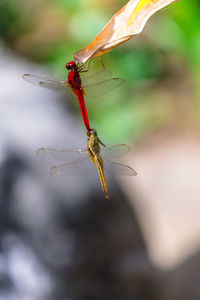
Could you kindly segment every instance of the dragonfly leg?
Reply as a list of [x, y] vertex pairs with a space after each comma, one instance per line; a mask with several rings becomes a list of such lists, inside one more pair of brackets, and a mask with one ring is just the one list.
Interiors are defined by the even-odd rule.
[[83, 72], [81, 73], [85, 72], [88, 72], [89, 70], [90, 64], [90, 60], [89, 62], [87, 61], [86, 63], [81, 65], [79, 68], [79, 72]]
[[106, 145], [98, 138], [99, 143], [104, 147], [106, 147]]
[[106, 70], [105, 65], [103, 61], [102, 56], [99, 56], [100, 62], [102, 65], [104, 70], [105, 68]]

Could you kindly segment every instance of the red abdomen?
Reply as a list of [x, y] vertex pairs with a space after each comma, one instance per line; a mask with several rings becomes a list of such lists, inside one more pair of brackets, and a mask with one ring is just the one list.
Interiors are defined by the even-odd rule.
[[90, 127], [89, 120], [85, 103], [84, 97], [83, 90], [81, 86], [81, 79], [78, 71], [70, 71], [68, 74], [68, 83], [72, 90], [76, 95], [78, 99], [80, 106], [81, 111], [84, 123], [89, 133], [90, 130]]

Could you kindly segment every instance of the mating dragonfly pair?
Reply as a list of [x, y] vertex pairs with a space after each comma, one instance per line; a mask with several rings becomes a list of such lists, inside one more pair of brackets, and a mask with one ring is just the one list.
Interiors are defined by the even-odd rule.
[[57, 161], [62, 162], [63, 163], [51, 168], [50, 173], [53, 176], [63, 176], [79, 174], [84, 170], [85, 174], [93, 162], [96, 165], [99, 175], [102, 188], [106, 198], [109, 198], [105, 174], [105, 170], [112, 174], [132, 176], [137, 175], [136, 171], [130, 167], [112, 160], [118, 158], [128, 153], [130, 149], [128, 145], [122, 144], [106, 147], [100, 140], [95, 129], [91, 129], [90, 125], [84, 97], [97, 97], [121, 85], [124, 81], [118, 78], [112, 78], [112, 73], [108, 70], [104, 68], [103, 69], [88, 76], [81, 76], [85, 72], [84, 65], [78, 65], [73, 61], [66, 64], [66, 67], [69, 71], [68, 76], [68, 80], [61, 80], [61, 81], [49, 78], [45, 78], [35, 75], [26, 74], [22, 77], [32, 84], [58, 91], [67, 94], [71, 93], [75, 95], [79, 102], [80, 107], [84, 123], [87, 130], [87, 137], [88, 135], [87, 146], [85, 149], [75, 149], [77, 148], [67, 149], [41, 148], [36, 153], [42, 157], [50, 157]]

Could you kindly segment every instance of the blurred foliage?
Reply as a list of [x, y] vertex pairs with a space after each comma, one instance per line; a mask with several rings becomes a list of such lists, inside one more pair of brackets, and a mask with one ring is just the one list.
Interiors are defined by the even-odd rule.
[[[115, 91], [91, 102], [87, 102], [91, 123], [108, 142], [127, 142], [131, 139], [139, 138], [143, 135], [153, 130], [157, 130], [162, 127], [171, 126], [199, 125], [200, 67], [200, 0], [182, 0], [167, 7], [159, 12], [150, 19], [142, 33], [123, 45], [104, 56], [104, 62], [107, 68], [113, 71], [114, 77], [121, 77], [126, 80], [126, 84]], [[114, 13], [124, 5], [127, 1], [117, 0], [72, 0], [40, 0], [0, 0], [0, 31], [1, 39], [18, 54], [46, 65], [55, 76], [66, 76], [65, 63], [71, 59], [74, 52], [88, 44], [103, 27]]]

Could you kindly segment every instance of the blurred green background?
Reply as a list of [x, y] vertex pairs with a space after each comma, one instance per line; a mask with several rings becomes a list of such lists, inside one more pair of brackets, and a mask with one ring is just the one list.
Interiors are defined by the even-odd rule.
[[[190, 127], [195, 129], [199, 127], [200, 65], [200, 2], [196, 0], [184, 0], [175, 3], [163, 9], [157, 13], [148, 21], [142, 34], [136, 36], [128, 42], [104, 56], [104, 62], [107, 68], [112, 70], [114, 77], [120, 77], [126, 79], [126, 84], [109, 94], [86, 103], [87, 104], [92, 127], [96, 128], [106, 142], [113, 143], [134, 141], [163, 128], [179, 128], [184, 129]], [[72, 54], [89, 43], [110, 19], [114, 13], [122, 7], [126, 2], [121, 0], [72, 0], [39, 0], [0, 0], [0, 39], [18, 55], [46, 66], [52, 74], [58, 77], [66, 77], [65, 63], [72, 59]]]

